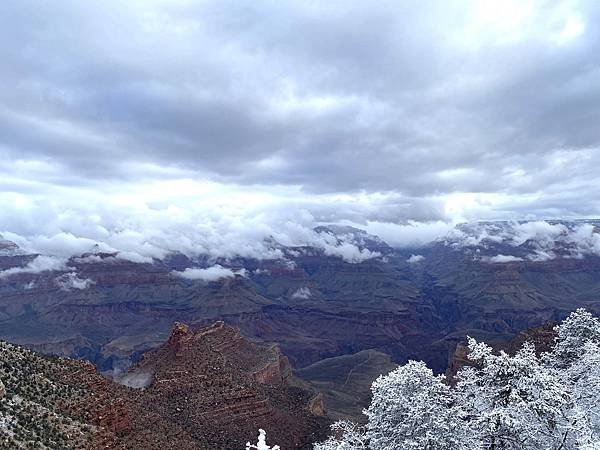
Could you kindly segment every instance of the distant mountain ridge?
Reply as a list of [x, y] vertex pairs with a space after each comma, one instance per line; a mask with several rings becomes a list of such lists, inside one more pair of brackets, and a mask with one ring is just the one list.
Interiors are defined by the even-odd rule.
[[395, 363], [422, 358], [439, 373], [445, 371], [457, 342], [467, 333], [490, 342], [506, 340], [522, 330], [564, 317], [579, 305], [598, 313], [600, 309], [600, 243], [599, 220], [542, 222], [497, 222], [461, 225], [449, 235], [417, 249], [397, 249], [359, 229], [332, 226], [316, 228], [322, 245], [292, 247], [271, 241], [279, 256], [273, 259], [193, 257], [175, 253], [147, 262], [138, 262], [95, 249], [62, 262], [14, 252], [11, 244], [2, 245], [13, 250], [0, 258], [0, 337], [44, 352], [89, 359], [107, 373], [119, 373], [167, 337], [172, 322], [180, 321], [203, 327], [219, 319], [239, 327], [246, 336], [279, 344], [294, 368], [303, 368], [324, 359], [371, 349], [390, 355]]

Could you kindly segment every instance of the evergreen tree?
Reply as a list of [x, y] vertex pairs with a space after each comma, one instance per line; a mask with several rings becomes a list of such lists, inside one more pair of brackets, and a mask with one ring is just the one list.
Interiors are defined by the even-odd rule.
[[538, 357], [532, 344], [526, 343], [513, 357], [505, 352], [494, 353], [488, 345], [469, 339], [469, 358], [475, 366], [465, 368], [457, 374], [457, 386], [451, 387], [442, 375], [436, 375], [422, 362], [411, 361], [388, 374], [377, 379], [372, 386], [373, 398], [369, 408], [364, 411], [368, 420], [364, 428], [348, 422], [339, 422], [332, 426], [333, 436], [326, 441], [315, 446], [315, 450], [390, 450], [394, 449], [457, 450], [568, 450], [573, 449], [600, 450], [600, 321], [583, 309], [578, 309], [556, 328], [557, 336], [553, 351]]
[[381, 376], [373, 383], [372, 390], [373, 396], [371, 404], [365, 412], [368, 418], [367, 436], [372, 450], [399, 448], [410, 450], [425, 449], [434, 449], [445, 450], [466, 448], [462, 431], [464, 427], [463, 412], [456, 406], [453, 393], [449, 386], [444, 383], [444, 376], [437, 376], [422, 362], [411, 361], [385, 376]]
[[315, 445], [315, 450], [366, 450], [368, 449], [366, 433], [363, 427], [361, 427], [349, 421], [338, 421], [331, 426], [333, 435], [324, 442]]

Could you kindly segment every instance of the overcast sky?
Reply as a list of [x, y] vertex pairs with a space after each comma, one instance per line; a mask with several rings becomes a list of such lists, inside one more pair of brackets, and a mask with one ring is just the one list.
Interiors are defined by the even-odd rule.
[[356, 223], [396, 243], [433, 236], [461, 220], [587, 217], [600, 216], [600, 2], [594, 1], [475, 0], [471, 1], [228, 1], [142, 0], [89, 2], [84, 1], [2, 0], [0, 12], [0, 233], [67, 245], [56, 236], [105, 241], [114, 246], [170, 245], [228, 252], [278, 232], [280, 240], [301, 238], [317, 222]]

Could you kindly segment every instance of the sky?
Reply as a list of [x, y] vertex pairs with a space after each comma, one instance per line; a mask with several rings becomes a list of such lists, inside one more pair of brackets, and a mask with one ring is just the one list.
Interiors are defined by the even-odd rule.
[[218, 255], [265, 254], [264, 237], [272, 236], [284, 243], [310, 243], [316, 239], [311, 227], [323, 223], [351, 224], [377, 234], [394, 245], [415, 245], [445, 233], [461, 221], [600, 217], [600, 61], [600, 3], [593, 1], [472, 0], [338, 1], [278, 1], [106, 0], [102, 2], [3, 0], [0, 17], [0, 234], [30, 249], [53, 254], [75, 254], [99, 242], [138, 259], [160, 257], [170, 250]]

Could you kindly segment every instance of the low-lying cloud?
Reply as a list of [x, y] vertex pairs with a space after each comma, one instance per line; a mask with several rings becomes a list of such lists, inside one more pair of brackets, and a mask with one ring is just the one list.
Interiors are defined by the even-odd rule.
[[412, 264], [416, 264], [421, 262], [426, 258], [422, 255], [416, 255], [412, 254], [407, 260], [407, 263]]
[[492, 263], [503, 263], [514, 262], [523, 261], [523, 259], [522, 258], [510, 255], [504, 255], [500, 254], [486, 259], [484, 259], [484, 261]]
[[205, 283], [217, 281], [223, 278], [233, 278], [237, 275], [241, 276], [245, 276], [245, 270], [235, 270], [218, 265], [216, 265], [206, 268], [187, 268], [182, 271], [173, 271], [172, 273], [174, 276], [188, 280], [205, 282]]
[[492, 256], [482, 256], [483, 261], [501, 263], [527, 260], [540, 262], [560, 258], [570, 258], [579, 259], [589, 256], [600, 256], [600, 221], [578, 221], [561, 223], [550, 221], [532, 221], [530, 222], [505, 222], [472, 224], [459, 226], [445, 236], [442, 240], [448, 246], [459, 249], [483, 249], [489, 251], [502, 247], [503, 253]]
[[0, 278], [6, 278], [18, 274], [36, 274], [44, 272], [59, 271], [66, 269], [66, 260], [58, 258], [53, 256], [39, 255], [23, 267], [15, 267], [0, 271]]
[[81, 279], [76, 272], [69, 272], [59, 277], [55, 280], [59, 287], [64, 290], [68, 291], [73, 290], [84, 290], [90, 288], [95, 282], [89, 278]]
[[359, 262], [381, 256], [379, 252], [367, 249], [350, 234], [314, 231], [321, 224], [340, 223], [357, 227], [379, 236], [393, 246], [405, 247], [421, 245], [447, 233], [454, 226], [450, 221], [418, 222], [414, 221], [380, 222], [374, 220], [382, 207], [397, 200], [394, 195], [384, 201], [383, 196], [374, 204], [362, 197], [317, 196], [309, 199], [295, 189], [283, 189], [267, 194], [263, 190], [249, 191], [212, 183], [186, 182], [151, 183], [143, 187], [130, 185], [126, 193], [119, 190], [103, 192], [84, 191], [79, 199], [72, 190], [32, 195], [24, 198], [0, 192], [0, 207], [5, 213], [0, 216], [0, 233], [7, 239], [14, 242], [26, 253], [48, 255], [66, 259], [87, 254], [88, 262], [107, 260], [94, 255], [98, 253], [111, 253], [115, 258], [140, 263], [150, 263], [173, 252], [182, 253], [192, 258], [202, 255], [214, 259], [240, 256], [261, 259], [284, 259], [284, 253], [275, 243], [288, 247], [310, 246], [350, 262]]

